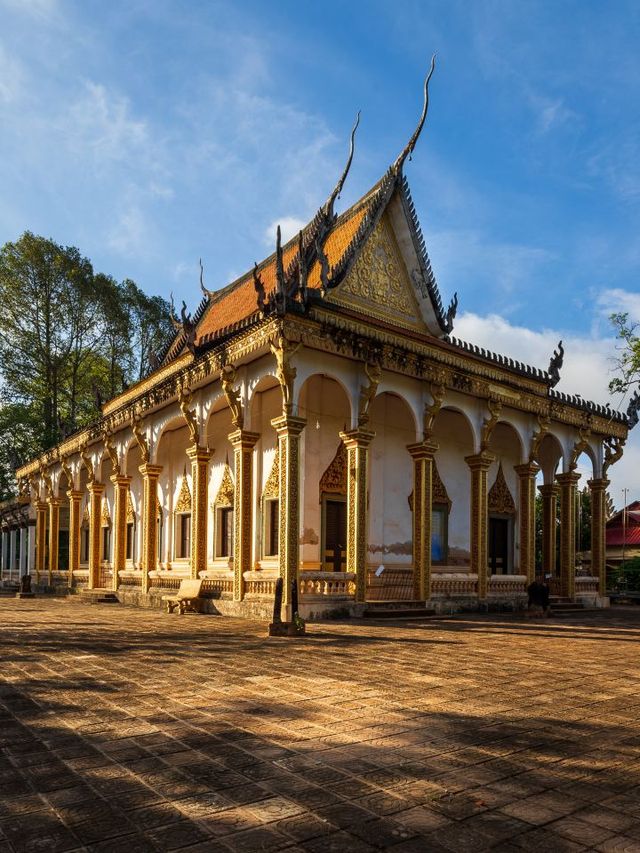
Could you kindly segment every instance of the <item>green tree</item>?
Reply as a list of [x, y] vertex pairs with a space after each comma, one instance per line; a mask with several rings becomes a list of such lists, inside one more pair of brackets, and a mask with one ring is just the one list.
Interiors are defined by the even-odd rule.
[[613, 393], [623, 393], [640, 382], [640, 339], [637, 333], [638, 325], [630, 323], [628, 313], [615, 313], [609, 317], [616, 331], [617, 337], [623, 344], [618, 350], [617, 367], [620, 375], [611, 380], [609, 384], [609, 390]]
[[145, 375], [154, 364], [154, 354], [163, 350], [173, 334], [167, 301], [147, 296], [129, 279], [119, 283], [109, 275], [95, 274], [90, 261], [82, 256], [78, 250], [26, 232], [16, 241], [5, 244], [0, 250], [0, 303], [3, 313], [0, 333], [0, 500], [15, 489], [12, 470], [27, 459], [56, 444], [64, 436], [97, 418], [100, 401], [109, 399]]

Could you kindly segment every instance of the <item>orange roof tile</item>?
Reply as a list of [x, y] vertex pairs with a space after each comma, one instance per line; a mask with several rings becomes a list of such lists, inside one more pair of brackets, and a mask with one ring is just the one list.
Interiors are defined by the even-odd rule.
[[[223, 290], [211, 301], [198, 325], [197, 342], [249, 317], [257, 311], [256, 295], [253, 280], [253, 274], [249, 272]], [[336, 267], [349, 247], [370, 207], [375, 194], [372, 193], [340, 216], [329, 234], [324, 249], [327, 256], [330, 268]], [[259, 266], [259, 272], [267, 295], [274, 290], [276, 283], [276, 261], [274, 253]], [[283, 265], [286, 270], [296, 256], [298, 248], [298, 238], [296, 237], [283, 247]], [[319, 264], [316, 260], [309, 273], [308, 284], [310, 288], [318, 289], [320, 285], [320, 271]]]

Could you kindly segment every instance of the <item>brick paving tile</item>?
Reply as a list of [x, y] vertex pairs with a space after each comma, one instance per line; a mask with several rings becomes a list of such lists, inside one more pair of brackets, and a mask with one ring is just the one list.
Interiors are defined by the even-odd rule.
[[480, 851], [640, 851], [640, 672], [637, 649], [640, 638], [640, 607], [565, 617], [541, 624], [510, 616], [476, 615], [418, 625], [312, 624], [307, 638], [291, 642], [266, 638], [263, 624], [193, 614], [181, 619], [155, 611], [85, 606], [76, 600], [39, 597], [33, 601], [0, 600], [3, 665], [0, 675], [0, 853], [181, 850], [233, 853], [282, 850], [363, 853], [384, 848], [397, 853]]

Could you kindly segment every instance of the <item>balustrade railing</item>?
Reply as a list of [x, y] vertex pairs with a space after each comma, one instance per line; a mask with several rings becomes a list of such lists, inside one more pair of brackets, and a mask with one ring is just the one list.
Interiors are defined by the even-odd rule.
[[432, 575], [431, 583], [431, 592], [433, 596], [442, 596], [447, 597], [451, 596], [474, 595], [477, 593], [477, 574], [447, 573], [439, 573]]
[[355, 596], [355, 574], [344, 572], [325, 572], [305, 571], [300, 574], [299, 583], [299, 591], [302, 596], [318, 596], [351, 597]]

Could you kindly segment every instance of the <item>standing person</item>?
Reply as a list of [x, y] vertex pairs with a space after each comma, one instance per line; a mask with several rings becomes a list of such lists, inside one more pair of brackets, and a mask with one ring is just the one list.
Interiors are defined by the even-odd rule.
[[528, 604], [527, 608], [529, 619], [539, 615], [544, 615], [547, 607], [548, 609], [548, 587], [545, 586], [542, 576], [537, 576], [527, 589], [528, 597]]

